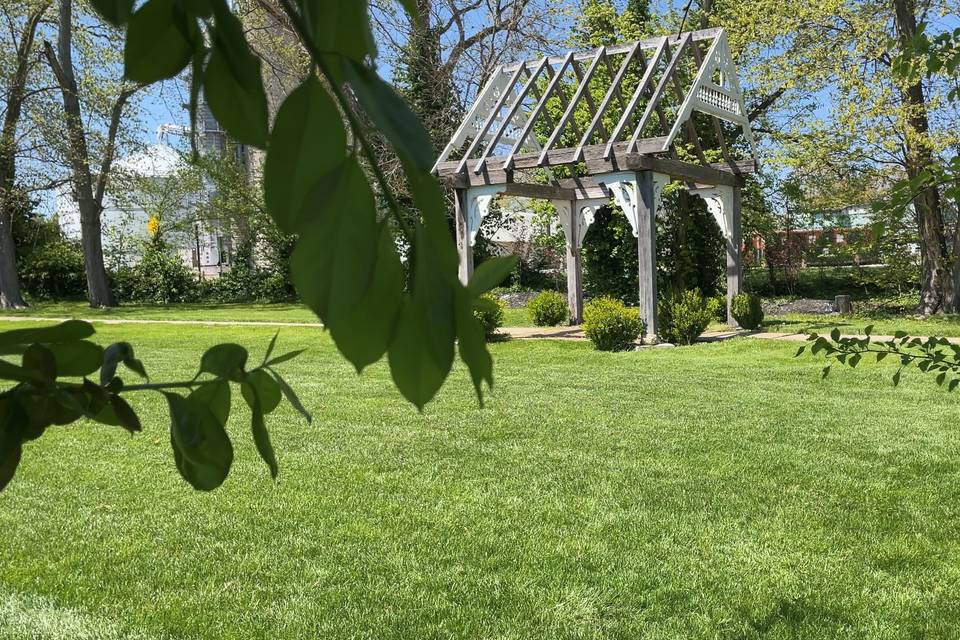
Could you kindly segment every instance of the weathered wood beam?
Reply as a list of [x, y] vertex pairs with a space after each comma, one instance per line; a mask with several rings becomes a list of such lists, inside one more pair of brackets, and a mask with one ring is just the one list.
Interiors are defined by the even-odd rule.
[[[615, 171], [634, 171], [651, 170], [699, 185], [717, 185], [742, 186], [744, 182], [742, 175], [756, 171], [755, 159], [737, 160], [730, 163], [723, 162], [705, 166], [684, 162], [676, 159], [648, 155], [651, 151], [639, 153], [626, 153], [626, 143], [619, 143], [609, 158], [604, 158], [605, 145], [592, 145], [584, 148], [583, 156], [590, 176]], [[513, 172], [494, 168], [504, 157], [491, 157], [479, 174], [469, 171], [458, 171], [458, 161], [449, 161], [439, 164], [437, 172], [443, 182], [449, 186], [459, 188], [482, 185], [513, 184]], [[577, 149], [567, 148], [552, 150], [548, 156], [548, 166], [562, 166], [576, 163], [574, 157]], [[513, 155], [515, 169], [529, 169], [538, 167], [539, 153]], [[651, 138], [639, 141], [641, 151], [654, 149], [663, 143], [664, 138]]]
[[[723, 29], [718, 27], [688, 32], [693, 41], [714, 40]], [[633, 43], [621, 44], [607, 47], [607, 54], [614, 55], [625, 53], [632, 47]], [[534, 67], [540, 60], [531, 60], [503, 66], [503, 72], [510, 73], [520, 66]], [[640, 47], [644, 49], [655, 49], [661, 43], [662, 37], [655, 37], [639, 41]], [[595, 50], [574, 53], [575, 59], [581, 61], [591, 60], [595, 54]], [[564, 56], [555, 56], [550, 58], [548, 64], [555, 65], [563, 61]], [[677, 35], [669, 36], [668, 44], [678, 44], [682, 36]]]
[[528, 198], [554, 200], [572, 200], [580, 197], [577, 190], [572, 185], [568, 187], [557, 184], [544, 185], [540, 184], [507, 182], [485, 182], [483, 176], [478, 176], [470, 171], [466, 174], [441, 176], [441, 183], [450, 188], [458, 190], [464, 190], [473, 186], [480, 186], [488, 184], [498, 184], [504, 187], [503, 195]]
[[575, 159], [579, 160], [582, 156], [583, 148], [587, 146], [591, 137], [602, 124], [602, 119], [615, 95], [618, 97], [621, 107], [626, 111], [626, 105], [621, 90], [621, 85], [630, 65], [640, 50], [638, 45], [634, 45], [627, 53], [618, 72], [614, 74], [609, 58], [605, 56], [606, 63], [612, 79], [611, 85], [580, 142], [575, 153]]
[[641, 119], [630, 141], [631, 150], [639, 139], [642, 131], [654, 110], [660, 103], [668, 84], [674, 81], [674, 76], [679, 62], [691, 40], [690, 33], [685, 33], [680, 41], [675, 53], [669, 58], [669, 62], [665, 70], [663, 75], [658, 83]]
[[[524, 128], [513, 147], [509, 155], [502, 159], [503, 163], [502, 169], [506, 171], [512, 169], [515, 157], [526, 139], [531, 133], [537, 119], [541, 112], [543, 112], [550, 97], [560, 84], [566, 68], [571, 62], [574, 54], [571, 51], [562, 61], [561, 65], [558, 69], [530, 115]], [[548, 70], [552, 71], [548, 65]]]
[[[729, 171], [729, 165], [722, 164], [718, 165], [704, 166], [667, 158], [661, 158], [648, 155], [628, 154], [623, 158], [627, 169], [636, 171], [649, 170], [685, 180], [691, 182], [712, 185], [743, 186], [744, 178]], [[721, 168], [725, 166], [728, 170]]]
[[606, 187], [600, 184], [590, 177], [579, 177], [563, 179], [548, 185], [528, 183], [505, 182], [497, 183], [484, 182], [482, 178], [467, 171], [467, 174], [449, 175], [440, 178], [442, 184], [450, 188], [461, 190], [474, 186], [480, 186], [488, 184], [499, 184], [505, 187], [504, 194], [511, 196], [552, 200], [576, 201], [609, 198], [610, 194]]
[[502, 121], [490, 142], [482, 153], [481, 157], [475, 166], [474, 172], [479, 172], [482, 168], [486, 160], [491, 154], [496, 147], [499, 141], [518, 112], [523, 102], [543, 71], [547, 64], [547, 59], [544, 58], [533, 73], [528, 75], [528, 79], [518, 94], [510, 108], [507, 115]]
[[[540, 163], [541, 152], [535, 152], [505, 156], [495, 156], [488, 158], [484, 166], [479, 173], [502, 176], [507, 172], [503, 169], [492, 169], [502, 164], [510, 166], [511, 170], [518, 169], [531, 169], [543, 166], [560, 166], [578, 163], [576, 158], [577, 148], [562, 148], [548, 151], [544, 164]], [[638, 154], [658, 152], [666, 139], [665, 136], [640, 140], [638, 144]], [[584, 148], [580, 159], [589, 163], [602, 160], [606, 149], [606, 145], [592, 145]], [[461, 173], [460, 161], [449, 161], [438, 164], [437, 172], [440, 176]], [[626, 143], [620, 143], [614, 147], [613, 155], [626, 153]], [[485, 182], [486, 185], [494, 182]]]
[[589, 68], [584, 77], [574, 61], [572, 68], [580, 81], [561, 118], [546, 143], [539, 157], [537, 165], [544, 166], [548, 164], [547, 157], [550, 151], [561, 135], [567, 124], [571, 119], [580, 100], [585, 94], [589, 95], [589, 84], [602, 58], [606, 47], [600, 47], [596, 52]]
[[651, 82], [657, 66], [659, 65], [666, 49], [666, 38], [661, 38], [653, 58], [647, 63], [641, 54], [640, 60], [645, 67], [644, 73], [626, 109], [611, 135], [605, 149], [604, 158], [609, 158], [628, 123], [641, 98], [646, 91]]

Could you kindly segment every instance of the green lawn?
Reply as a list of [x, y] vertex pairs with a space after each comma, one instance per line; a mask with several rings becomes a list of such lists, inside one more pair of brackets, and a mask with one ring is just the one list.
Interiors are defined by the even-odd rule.
[[306, 307], [298, 303], [251, 304], [182, 303], [173, 305], [127, 304], [118, 307], [93, 309], [85, 302], [79, 301], [61, 302], [38, 302], [25, 309], [15, 310], [0, 310], [0, 315], [34, 317], [110, 319], [161, 320], [201, 320], [224, 321], [264, 322], [318, 323], [317, 317]]
[[[960, 442], [956, 435], [959, 401], [915, 373], [893, 390], [887, 367], [842, 371], [821, 382], [818, 361], [792, 358], [796, 345], [748, 339], [689, 347], [614, 354], [593, 352], [587, 343], [513, 341], [494, 344], [498, 387], [484, 408], [478, 407], [462, 366], [422, 416], [400, 400], [382, 363], [357, 378], [317, 328], [281, 329], [281, 347], [311, 349], [283, 369], [317, 417], [309, 428], [286, 407], [269, 422], [281, 461], [281, 480], [274, 485], [253, 449], [243, 411], [232, 418], [238, 458], [227, 484], [212, 494], [195, 494], [175, 473], [160, 397], [136, 397], [148, 429], [138, 437], [91, 425], [58, 429], [28, 447], [19, 475], [0, 498], [0, 638], [22, 640], [393, 638], [953, 638], [960, 615]], [[248, 344], [256, 357], [274, 330], [255, 327], [101, 326], [100, 339], [135, 342], [155, 381], [191, 375], [200, 350], [223, 339]]]
[[[178, 304], [169, 306], [133, 304], [107, 309], [92, 309], [84, 302], [40, 302], [24, 310], [0, 310], [0, 315], [31, 317], [152, 320], [191, 320], [299, 323], [318, 323], [317, 317], [308, 309], [299, 303], [279, 304]], [[876, 334], [891, 334], [901, 329], [920, 336], [935, 335], [960, 337], [960, 316], [938, 316], [924, 319], [889, 316], [877, 318], [861, 316], [813, 315], [792, 314], [780, 317], [767, 317], [763, 325], [767, 331], [784, 332], [829, 331], [834, 325], [849, 333], [856, 333], [872, 323]], [[504, 315], [503, 327], [528, 327], [534, 325], [526, 308], [507, 308]], [[725, 324], [714, 322], [708, 330], [726, 330]]]
[[531, 316], [525, 307], [519, 308], [505, 308], [503, 324], [504, 327], [525, 327], [534, 326]]
[[[166, 305], [126, 304], [116, 308], [92, 309], [84, 301], [67, 302], [38, 302], [23, 310], [0, 310], [0, 315], [31, 317], [111, 319], [158, 320], [195, 320], [265, 322], [318, 323], [316, 316], [307, 308], [300, 303], [276, 304], [217, 304], [205, 303]], [[504, 327], [532, 326], [532, 322], [525, 308], [505, 309]]]

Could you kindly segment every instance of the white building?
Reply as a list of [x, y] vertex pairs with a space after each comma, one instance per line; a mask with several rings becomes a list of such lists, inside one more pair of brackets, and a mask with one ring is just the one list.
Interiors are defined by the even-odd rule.
[[[104, 198], [104, 208], [101, 217], [105, 261], [109, 268], [137, 263], [143, 243], [149, 239], [148, 222], [151, 216], [160, 215], [163, 220], [163, 238], [189, 267], [205, 277], [216, 277], [229, 267], [232, 242], [216, 222], [197, 223], [194, 211], [204, 187], [197, 193], [189, 193], [174, 181], [180, 180], [186, 166], [179, 152], [163, 140], [165, 131], [162, 127], [158, 143], [147, 146], [143, 151], [118, 159], [113, 166], [117, 182], [127, 181], [149, 186], [149, 193], [124, 190], [123, 195], [107, 193]], [[68, 238], [79, 240], [81, 235], [79, 209], [68, 184], [56, 192], [56, 209], [61, 229]]]

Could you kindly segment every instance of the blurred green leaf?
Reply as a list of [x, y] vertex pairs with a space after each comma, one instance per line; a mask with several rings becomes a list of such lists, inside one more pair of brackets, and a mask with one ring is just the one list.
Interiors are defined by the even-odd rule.
[[142, 426], [140, 421], [134, 410], [121, 396], [111, 395], [108, 400], [92, 418], [94, 420], [99, 423], [111, 426], [119, 426], [131, 433], [138, 433], [142, 431]]
[[53, 354], [56, 361], [56, 370], [59, 377], [77, 377], [90, 375], [100, 369], [103, 359], [104, 351], [101, 346], [89, 341], [82, 341], [55, 343], [45, 345]]
[[282, 400], [282, 391], [274, 378], [266, 370], [257, 370], [248, 374], [246, 381], [241, 384], [241, 393], [248, 406], [253, 410], [255, 401], [254, 391], [256, 391], [256, 398], [263, 413], [268, 414], [274, 411]]
[[214, 6], [216, 20], [212, 35], [213, 48], [204, 75], [204, 88], [208, 104], [213, 114], [226, 131], [242, 143], [262, 148], [266, 146], [268, 131], [268, 106], [262, 78], [260, 61], [251, 51], [243, 34], [243, 28], [238, 18], [221, 2]]
[[270, 372], [280, 387], [286, 399], [306, 420], [308, 424], [312, 424], [312, 415], [306, 409], [295, 392], [285, 380], [270, 368]]
[[481, 263], [476, 269], [467, 287], [474, 296], [484, 293], [500, 285], [516, 268], [518, 258], [514, 255], [490, 258]]
[[222, 343], [214, 346], [207, 350], [201, 358], [200, 371], [213, 374], [218, 377], [236, 381], [242, 381], [248, 356], [247, 350], [240, 345], [229, 343]]
[[346, 56], [361, 63], [367, 56], [376, 53], [367, 12], [367, 2], [356, 0], [300, 0], [313, 30], [314, 40], [318, 50], [324, 53], [337, 54]]
[[110, 345], [104, 350], [103, 361], [100, 374], [100, 379], [101, 385], [107, 386], [114, 377], [119, 363], [123, 362], [126, 367], [143, 378], [147, 378], [146, 372], [141, 361], [135, 358], [133, 348], [131, 344], [126, 342], [121, 342]]
[[365, 112], [381, 132], [390, 142], [395, 151], [408, 166], [408, 175], [414, 169], [419, 172], [428, 174], [431, 170], [434, 160], [433, 148], [428, 134], [422, 123], [396, 91], [374, 71], [365, 65], [349, 60], [344, 63], [345, 75]]
[[410, 296], [405, 296], [395, 337], [389, 349], [389, 361], [392, 377], [400, 393], [421, 411], [442, 385], [452, 363], [452, 359], [446, 366], [431, 353], [429, 330], [425, 316], [425, 312]]
[[193, 400], [208, 407], [219, 424], [226, 425], [228, 420], [231, 407], [231, 391], [229, 383], [225, 381], [215, 381], [202, 384], [193, 391], [190, 396]]
[[270, 138], [269, 149], [264, 167], [264, 194], [270, 214], [283, 231], [290, 233], [300, 231], [300, 215], [312, 216], [317, 203], [312, 199], [318, 194], [314, 190], [324, 177], [342, 166], [346, 156], [345, 151], [346, 139], [339, 111], [319, 81], [312, 75], [286, 98], [278, 112]]
[[115, 26], [121, 26], [126, 23], [132, 13], [135, 2], [132, 0], [90, 0], [95, 10], [107, 21]]
[[231, 72], [231, 66], [219, 49], [214, 48], [204, 73], [204, 93], [211, 111], [226, 131], [240, 142], [260, 148], [266, 147], [268, 131], [268, 110], [266, 96], [259, 78], [259, 65], [254, 58], [251, 63], [257, 65], [257, 82], [253, 84], [245, 84]]
[[188, 18], [186, 13], [179, 10], [174, 0], [149, 0], [130, 17], [124, 54], [125, 74], [128, 79], [143, 84], [148, 84], [175, 76], [187, 66], [194, 52], [194, 44], [200, 36], [196, 23]]
[[171, 442], [177, 467], [184, 479], [197, 490], [210, 491], [220, 486], [228, 475], [233, 459], [233, 449], [224, 427], [207, 405], [191, 396], [185, 397], [171, 393], [164, 393], [168, 402], [171, 418]]
[[463, 360], [467, 364], [479, 403], [483, 404], [483, 383], [486, 382], [489, 387], [493, 387], [493, 361], [486, 348], [486, 339], [484, 331], [471, 309], [472, 295], [466, 288], [461, 287], [456, 290], [457, 302], [455, 306], [456, 320], [456, 327], [459, 351]]
[[297, 357], [301, 354], [305, 352], [305, 349], [298, 349], [276, 357], [265, 362], [263, 366], [274, 366], [278, 364], [284, 363]]
[[276, 479], [279, 470], [274, 450], [265, 424], [264, 415], [265, 411], [261, 405], [259, 394], [256, 386], [244, 384], [244, 388], [248, 390], [249, 394], [248, 404], [250, 405], [252, 417], [252, 432], [255, 445], [260, 456], [267, 464], [270, 470], [272, 478]]
[[291, 261], [294, 283], [305, 304], [315, 312], [329, 330], [339, 350], [359, 371], [382, 357], [390, 344], [402, 296], [402, 271], [393, 238], [387, 223], [377, 223], [374, 199], [361, 168], [351, 159], [336, 173], [338, 180], [316, 196], [316, 211], [310, 228], [301, 236]]
[[274, 333], [274, 334], [265, 352], [263, 360], [263, 366], [266, 366], [269, 362], [272, 355], [275, 349], [279, 335], [279, 331]]

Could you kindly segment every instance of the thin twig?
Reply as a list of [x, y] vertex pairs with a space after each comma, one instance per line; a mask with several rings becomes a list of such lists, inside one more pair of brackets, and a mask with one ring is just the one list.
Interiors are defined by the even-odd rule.
[[372, 145], [365, 135], [364, 128], [353, 112], [353, 107], [324, 61], [323, 54], [312, 40], [309, 30], [289, 0], [280, 0], [302, 43], [307, 49], [315, 63], [322, 73], [334, 95], [340, 104], [354, 134], [360, 142], [364, 152], [370, 161], [371, 168], [386, 198], [390, 210], [409, 243], [413, 244], [414, 236], [413, 231], [403, 217], [399, 204], [396, 200], [385, 176], [377, 161]]

